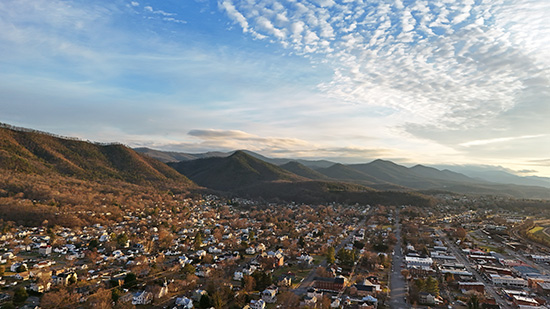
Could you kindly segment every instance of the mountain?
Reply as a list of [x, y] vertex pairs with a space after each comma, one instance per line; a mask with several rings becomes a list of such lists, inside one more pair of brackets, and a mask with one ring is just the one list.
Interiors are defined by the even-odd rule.
[[319, 172], [312, 169], [296, 161], [292, 161], [287, 163], [279, 166], [281, 167], [281, 168], [299, 176], [314, 180], [326, 180], [329, 178]]
[[550, 178], [546, 177], [528, 176], [520, 176], [504, 171], [501, 167], [468, 165], [441, 165], [440, 167], [466, 175], [470, 177], [494, 183], [505, 184], [511, 184], [527, 186], [536, 186], [550, 188]]
[[163, 163], [147, 156], [141, 155], [129, 148], [120, 144], [101, 145], [74, 139], [64, 138], [41, 132], [2, 125], [0, 129], [0, 170], [45, 175], [59, 175], [94, 181], [110, 179], [123, 181], [136, 184], [147, 184], [160, 185], [173, 184], [192, 187], [194, 184], [189, 179], [175, 171]]
[[313, 169], [320, 168], [325, 168], [331, 166], [336, 163], [330, 161], [324, 160], [308, 160], [300, 159], [278, 158], [269, 158], [257, 153], [251, 151], [245, 150], [241, 150], [248, 154], [265, 162], [267, 162], [276, 165], [283, 165], [294, 161], [299, 163], [305, 166]]
[[446, 169], [444, 170], [439, 170], [435, 168], [421, 165], [415, 165], [408, 170], [420, 177], [447, 181], [464, 182], [477, 182], [476, 180], [459, 173], [454, 172]]
[[348, 165], [350, 168], [385, 182], [391, 183], [415, 189], [423, 189], [437, 187], [437, 183], [428, 178], [417, 175], [408, 168], [389, 161], [379, 159], [366, 164], [354, 164]]
[[164, 163], [186, 161], [204, 158], [215, 157], [226, 157], [232, 154], [234, 152], [210, 152], [193, 154], [193, 153], [172, 152], [155, 150], [145, 147], [133, 148], [137, 152], [143, 154], [156, 159]]
[[385, 183], [385, 182], [370, 175], [357, 170], [349, 166], [338, 163], [326, 168], [321, 168], [317, 169], [318, 172], [330, 178], [344, 181], [348, 181], [355, 182], [368, 185], [369, 184], [374, 184]]
[[[204, 158], [217, 157], [228, 157], [236, 151], [224, 152], [217, 152], [195, 153], [172, 152], [166, 151], [156, 150], [144, 147], [136, 148], [134, 150], [140, 153], [145, 154], [160, 161], [167, 163], [170, 162], [175, 162], [186, 161]], [[299, 159], [277, 158], [269, 158], [255, 152], [247, 150], [240, 150], [247, 154], [268, 163], [276, 165], [283, 165], [295, 161], [307, 167], [315, 169], [316, 168], [323, 168], [328, 167], [334, 164], [334, 162], [323, 160], [307, 160]]]
[[265, 162], [250, 155], [243, 151], [237, 151], [228, 157], [214, 157], [189, 161], [184, 161], [176, 163], [169, 163], [169, 165], [179, 172], [188, 177], [196, 183], [202, 186], [212, 189], [225, 191], [229, 191], [245, 187], [254, 185], [260, 182], [291, 181], [304, 181], [308, 179], [294, 174], [275, 165]]

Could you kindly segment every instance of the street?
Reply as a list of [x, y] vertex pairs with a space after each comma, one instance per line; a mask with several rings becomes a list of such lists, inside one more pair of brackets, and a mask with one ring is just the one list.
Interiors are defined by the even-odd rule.
[[399, 222], [399, 209], [396, 210], [395, 221], [396, 223], [395, 234], [397, 241], [394, 250], [393, 258], [392, 263], [392, 269], [390, 273], [390, 307], [396, 309], [406, 308], [410, 308], [406, 301], [407, 293], [407, 283], [401, 274], [401, 270], [404, 263], [403, 253], [401, 246], [401, 226]]

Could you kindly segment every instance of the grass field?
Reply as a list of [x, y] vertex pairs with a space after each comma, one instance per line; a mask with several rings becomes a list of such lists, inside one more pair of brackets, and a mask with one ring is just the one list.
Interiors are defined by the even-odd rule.
[[527, 232], [533, 234], [534, 234], [543, 230], [545, 228], [541, 226], [536, 226], [534, 227]]

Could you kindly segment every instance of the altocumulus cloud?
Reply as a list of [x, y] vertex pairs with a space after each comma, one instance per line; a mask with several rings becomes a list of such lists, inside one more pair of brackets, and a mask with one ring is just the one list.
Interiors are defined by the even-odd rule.
[[314, 61], [328, 61], [335, 71], [332, 80], [318, 85], [329, 96], [355, 104], [390, 107], [409, 116], [407, 121], [412, 124], [431, 126], [442, 131], [477, 126], [515, 107], [523, 92], [529, 92], [533, 80], [540, 80], [548, 87], [548, 72], [550, 57], [545, 56], [550, 36], [545, 19], [550, 10], [550, 1], [513, 2], [463, 1], [380, 1], [372, 2], [360, 0], [338, 1], [288, 1], [270, 0], [248, 1], [220, 0], [218, 6], [246, 32], [256, 38], [279, 43], [293, 52], [310, 58]]

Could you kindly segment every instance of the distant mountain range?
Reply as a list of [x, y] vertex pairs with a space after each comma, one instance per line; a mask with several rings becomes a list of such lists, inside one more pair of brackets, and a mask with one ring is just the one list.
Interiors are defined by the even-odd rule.
[[[60, 176], [95, 182], [118, 181], [164, 189], [214, 190], [220, 193], [268, 200], [291, 201], [309, 203], [337, 202], [375, 204], [395, 204], [413, 203], [419, 205], [429, 205], [434, 203], [434, 199], [427, 195], [444, 192], [466, 194], [488, 194], [521, 198], [550, 199], [550, 189], [539, 186], [529, 186], [491, 182], [479, 177], [470, 177], [453, 171], [417, 165], [409, 168], [390, 161], [378, 160], [369, 163], [346, 165], [323, 160], [316, 161], [268, 158], [250, 151], [216, 152], [193, 154], [166, 152], [144, 148], [132, 149], [119, 144], [103, 145], [0, 124], [0, 172], [11, 175], [35, 175], [55, 186], [55, 177]], [[535, 179], [542, 182], [546, 179]]]
[[[234, 152], [242, 159], [245, 154], [251, 157], [272, 165], [271, 170], [280, 167], [278, 171], [285, 170], [297, 176], [310, 180], [352, 183], [378, 190], [409, 191], [438, 192], [443, 191], [464, 194], [486, 194], [508, 196], [519, 198], [537, 198], [545, 199], [550, 198], [549, 182], [547, 185], [545, 177], [536, 179], [516, 176], [505, 172], [500, 172], [501, 178], [496, 177], [488, 178], [489, 173], [485, 173], [486, 177], [478, 177], [484, 173], [474, 174], [471, 170], [472, 177], [451, 170], [452, 166], [442, 170], [421, 165], [417, 165], [409, 168], [387, 160], [377, 160], [363, 164], [343, 164], [322, 160], [317, 161], [268, 158], [254, 152], [240, 151], [223, 153], [187, 154], [170, 153], [170, 161], [175, 161], [176, 158], [187, 158], [179, 163], [168, 163], [172, 166], [199, 184], [208, 187], [215, 187], [219, 188], [222, 181], [213, 170], [206, 170], [203, 166], [209, 166], [216, 162], [215, 167], [222, 163], [224, 158], [230, 158]], [[215, 184], [204, 182], [209, 176], [219, 182]], [[167, 160], [167, 156], [160, 152], [163, 156], [153, 156], [161, 160]], [[141, 148], [135, 150], [150, 154], [160, 151], [150, 152]], [[200, 172], [194, 169], [197, 165], [202, 165]], [[201, 178], [197, 178], [194, 173], [200, 173]], [[193, 156], [202, 159], [187, 159]], [[236, 175], [234, 171], [230, 175]], [[255, 179], [260, 179], [258, 175]]]

